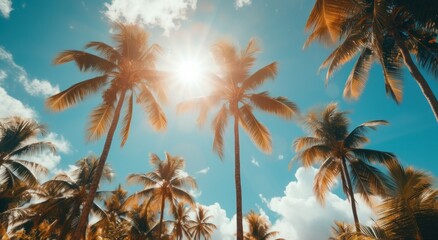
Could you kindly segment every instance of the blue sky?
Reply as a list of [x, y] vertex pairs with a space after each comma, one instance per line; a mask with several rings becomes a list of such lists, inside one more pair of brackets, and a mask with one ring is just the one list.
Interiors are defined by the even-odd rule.
[[[98, 96], [89, 98], [78, 105], [60, 113], [53, 113], [44, 108], [45, 98], [93, 75], [80, 73], [73, 63], [54, 67], [51, 62], [59, 51], [70, 49], [82, 49], [88, 41], [103, 41], [111, 44], [111, 20], [126, 21], [139, 20], [151, 36], [151, 41], [159, 44], [165, 49], [160, 67], [167, 68], [178, 65], [178, 59], [203, 59], [211, 67], [209, 49], [217, 40], [226, 39], [243, 48], [251, 38], [256, 38], [262, 47], [254, 70], [275, 61], [280, 64], [277, 78], [263, 86], [260, 90], [269, 90], [273, 96], [285, 96], [296, 103], [304, 114], [312, 107], [323, 106], [330, 102], [338, 102], [341, 109], [349, 111], [353, 126], [369, 120], [384, 119], [390, 122], [390, 126], [385, 126], [370, 134], [371, 143], [367, 147], [396, 153], [402, 163], [437, 174], [438, 164], [436, 156], [438, 128], [432, 112], [417, 85], [406, 70], [404, 82], [404, 100], [399, 106], [385, 94], [382, 69], [375, 63], [362, 97], [357, 101], [347, 101], [342, 98], [343, 86], [353, 64], [349, 63], [333, 75], [328, 87], [324, 86], [325, 71], [318, 72], [319, 67], [331, 50], [316, 42], [303, 51], [302, 47], [307, 35], [304, 29], [305, 22], [314, 2], [302, 0], [241, 0], [235, 1], [189, 0], [156, 1], [150, 0], [48, 1], [0, 0], [0, 117], [19, 115], [33, 118], [49, 126], [50, 133], [46, 138], [56, 143], [59, 149], [57, 155], [42, 154], [33, 158], [55, 171], [67, 170], [78, 160], [90, 153], [99, 154], [103, 145], [102, 141], [85, 142], [85, 131], [89, 114], [100, 100]], [[213, 239], [232, 239], [234, 207], [233, 148], [231, 129], [227, 131], [224, 161], [212, 153], [213, 135], [209, 124], [200, 129], [196, 125], [195, 112], [177, 116], [175, 109], [176, 102], [200, 94], [199, 90], [174, 86], [169, 88], [170, 102], [164, 106], [168, 119], [168, 129], [162, 133], [153, 132], [140, 108], [136, 108], [129, 140], [122, 150], [119, 137], [114, 140], [108, 161], [116, 173], [114, 181], [103, 188], [110, 190], [125, 179], [128, 173], [150, 172], [148, 153], [156, 153], [163, 157], [165, 151], [186, 158], [186, 171], [198, 181], [197, 201], [209, 208], [220, 228]], [[241, 138], [242, 180], [244, 213], [252, 209], [262, 211], [285, 239], [313, 239], [327, 236], [333, 219], [351, 221], [349, 207], [343, 195], [329, 195], [332, 202], [323, 209], [315, 203], [311, 190], [314, 169], [304, 170], [297, 164], [288, 172], [288, 164], [294, 153], [290, 146], [295, 138], [306, 134], [297, 123], [258, 113], [257, 117], [270, 129], [273, 140], [273, 151], [271, 155], [262, 154], [244, 134]], [[438, 94], [438, 82], [424, 72], [434, 92]], [[363, 206], [360, 213], [365, 221], [373, 214]], [[319, 227], [322, 231], [314, 232], [312, 227]], [[139, 187], [129, 186], [132, 192]]]

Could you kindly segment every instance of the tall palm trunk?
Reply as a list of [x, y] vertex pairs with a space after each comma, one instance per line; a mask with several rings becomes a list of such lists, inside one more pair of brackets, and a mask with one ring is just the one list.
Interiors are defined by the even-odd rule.
[[243, 240], [243, 233], [242, 212], [242, 191], [241, 186], [240, 165], [240, 154], [239, 133], [239, 127], [238, 129], [239, 118], [237, 113], [234, 113], [234, 131], [235, 153], [235, 176], [236, 198], [236, 211], [237, 219], [236, 223], [237, 225], [237, 240]]
[[344, 158], [341, 159], [342, 163], [342, 171], [344, 172], [347, 183], [348, 192], [349, 198], [351, 204], [354, 220], [355, 224], [356, 232], [360, 233], [360, 225], [357, 213], [356, 204], [352, 187], [351, 181], [348, 170], [346, 164], [346, 159]]
[[163, 193], [161, 204], [161, 212], [159, 226], [159, 236], [161, 240], [162, 237], [162, 231], [163, 217], [164, 213], [165, 201], [165, 196]]
[[105, 141], [104, 147], [100, 156], [98, 164], [96, 170], [95, 174], [92, 178], [92, 182], [80, 217], [78, 225], [75, 231], [72, 239], [81, 239], [81, 234], [84, 230], [96, 193], [103, 171], [109, 152], [114, 134], [118, 123], [121, 111], [124, 101], [126, 93], [126, 90], [123, 90], [120, 95], [112, 122]]
[[408, 50], [403, 42], [399, 33], [395, 33], [394, 36], [397, 44], [401, 50], [402, 56], [407, 67], [409, 71], [413, 77], [416, 81], [424, 95], [430, 106], [437, 121], [438, 123], [438, 102], [435, 95], [434, 94], [429, 85], [415, 64], [412, 59]]

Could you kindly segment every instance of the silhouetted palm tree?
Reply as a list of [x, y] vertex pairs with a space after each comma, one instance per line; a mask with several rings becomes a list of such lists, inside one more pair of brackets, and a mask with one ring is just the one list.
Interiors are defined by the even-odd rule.
[[22, 195], [27, 189], [39, 185], [38, 180], [34, 174], [47, 173], [47, 169], [39, 164], [22, 159], [29, 155], [34, 154], [46, 150], [55, 152], [55, 148], [52, 143], [44, 141], [38, 141], [37, 136], [46, 134], [46, 129], [43, 125], [39, 124], [32, 120], [28, 120], [16, 117], [0, 119], [0, 207], [0, 214], [10, 208], [17, 207], [22, 200]]
[[186, 205], [182, 202], [181, 202], [177, 204], [177, 205], [172, 211], [173, 216], [174, 220], [168, 221], [172, 223], [173, 223], [172, 234], [176, 240], [182, 240], [184, 236], [188, 239], [190, 239], [191, 235], [189, 231], [189, 216], [190, 208], [186, 207]]
[[195, 220], [189, 220], [188, 223], [189, 227], [188, 229], [191, 234], [192, 235], [194, 240], [200, 240], [201, 236], [206, 240], [212, 239], [211, 238], [211, 236], [216, 228], [217, 228], [215, 224], [209, 222], [212, 216], [208, 215], [208, 211], [203, 207], [199, 204], [196, 210]]
[[369, 129], [374, 129], [380, 125], [387, 125], [386, 121], [381, 120], [365, 122], [357, 127], [352, 131], [348, 132], [349, 121], [346, 117], [347, 112], [341, 112], [337, 110], [337, 104], [329, 104], [322, 112], [309, 112], [303, 119], [304, 123], [311, 133], [311, 136], [301, 137], [295, 140], [294, 144], [297, 154], [295, 158], [301, 160], [304, 167], [309, 167], [315, 164], [321, 164], [319, 171], [315, 177], [315, 181], [313, 189], [316, 195], [317, 200], [323, 203], [325, 199], [325, 195], [332, 186], [335, 180], [340, 176], [343, 189], [351, 204], [352, 210], [357, 231], [359, 232], [359, 222], [356, 209], [356, 205], [353, 187], [360, 194], [367, 203], [371, 203], [371, 195], [377, 194], [384, 195], [386, 191], [385, 184], [388, 178], [377, 168], [372, 166], [371, 163], [386, 163], [396, 158], [392, 153], [362, 148], [362, 145], [369, 142], [365, 135]]
[[85, 226], [88, 216], [107, 157], [123, 106], [126, 102], [126, 110], [121, 131], [122, 142], [121, 147], [125, 144], [128, 137], [132, 117], [134, 97], [137, 103], [141, 105], [149, 116], [149, 120], [154, 129], [161, 130], [166, 128], [166, 119], [164, 113], [154, 97], [154, 92], [160, 96], [164, 96], [159, 75], [154, 67], [160, 47], [156, 44], [148, 45], [148, 34], [137, 25], [119, 25], [117, 27], [118, 33], [112, 37], [118, 45], [114, 48], [102, 42], [91, 42], [86, 45], [87, 48], [92, 48], [98, 52], [100, 56], [83, 51], [75, 50], [67, 50], [58, 55], [54, 61], [55, 65], [74, 61], [81, 71], [95, 71], [101, 73], [101, 75], [78, 83], [63, 91], [49, 98], [46, 103], [48, 108], [55, 111], [61, 111], [81, 101], [87, 96], [103, 90], [102, 97], [103, 102], [92, 112], [88, 132], [88, 140], [98, 139], [107, 134], [97, 170], [87, 199], [84, 205], [82, 213], [75, 238], [79, 239], [79, 234]]
[[154, 171], [144, 174], [130, 174], [128, 177], [128, 183], [135, 183], [142, 184], [145, 188], [129, 197], [130, 201], [137, 201], [141, 198], [146, 198], [160, 204], [159, 236], [162, 236], [163, 232], [163, 221], [165, 205], [166, 200], [172, 208], [175, 208], [178, 200], [191, 204], [195, 204], [192, 197], [185, 188], [188, 187], [196, 188], [196, 181], [191, 177], [183, 174], [184, 164], [185, 166], [184, 160], [180, 157], [172, 156], [168, 153], [165, 153], [166, 158], [162, 160], [155, 154], [150, 154], [150, 163], [155, 168]]
[[419, 65], [438, 78], [438, 45], [436, 41], [438, 29], [438, 2], [431, 0], [422, 1], [417, 4], [411, 1], [403, 0], [388, 1], [374, 0], [317, 0], [315, 5], [308, 19], [306, 27], [313, 30], [305, 45], [317, 39], [329, 44], [340, 40], [340, 44], [323, 63], [321, 67], [328, 67], [327, 80], [340, 67], [351, 60], [357, 55], [359, 55], [345, 86], [344, 97], [357, 99], [364, 89], [372, 63], [376, 58], [382, 66], [386, 92], [398, 103], [402, 101], [402, 67], [404, 63], [419, 86], [430, 105], [430, 106], [438, 122], [438, 100], [412, 59], [410, 53], [414, 54]]
[[276, 76], [277, 72], [277, 66], [276, 62], [271, 63], [252, 74], [248, 73], [254, 64], [256, 59], [254, 55], [260, 50], [255, 40], [251, 40], [246, 48], [240, 52], [232, 45], [226, 42], [219, 42], [213, 47], [213, 51], [216, 61], [222, 68], [222, 73], [218, 76], [214, 77], [215, 86], [210, 95], [197, 98], [179, 104], [178, 111], [184, 111], [195, 108], [199, 108], [200, 112], [198, 123], [203, 124], [209, 110], [219, 106], [220, 108], [213, 121], [212, 128], [215, 133], [214, 137], [213, 150], [223, 159], [224, 131], [228, 124], [228, 117], [233, 117], [234, 123], [235, 184], [236, 190], [237, 240], [243, 240], [242, 209], [242, 196], [240, 170], [240, 154], [239, 131], [239, 123], [248, 134], [257, 147], [266, 152], [271, 152], [271, 138], [268, 129], [261, 123], [257, 119], [253, 113], [254, 107], [263, 111], [280, 116], [286, 119], [290, 119], [298, 110], [297, 106], [284, 97], [273, 98], [266, 91], [258, 93], [251, 93], [266, 81]]
[[[249, 227], [249, 231], [245, 234], [244, 240], [268, 240], [272, 239], [277, 235], [280, 233], [276, 231], [270, 231], [270, 227], [267, 221], [264, 217], [257, 213], [251, 210], [245, 217]], [[285, 239], [279, 238], [274, 239], [277, 240], [283, 240]]]
[[[58, 233], [58, 239], [74, 239], [72, 229], [76, 229], [81, 212], [81, 206], [90, 191], [90, 186], [98, 164], [98, 159], [93, 156], [88, 156], [78, 161], [75, 166], [78, 167], [70, 173], [60, 173], [50, 180], [41, 185], [42, 186], [33, 193], [40, 202], [31, 205], [25, 209], [16, 209], [11, 226], [15, 226], [16, 229], [24, 228], [29, 229], [35, 228], [45, 221], [52, 225], [52, 232]], [[93, 203], [92, 212], [102, 218], [106, 217], [105, 213], [97, 204]], [[113, 173], [110, 167], [106, 165], [103, 170], [103, 175], [104, 179], [109, 180], [113, 177]], [[85, 231], [83, 231], [79, 237], [85, 237]], [[97, 195], [100, 196], [104, 193], [98, 192]]]

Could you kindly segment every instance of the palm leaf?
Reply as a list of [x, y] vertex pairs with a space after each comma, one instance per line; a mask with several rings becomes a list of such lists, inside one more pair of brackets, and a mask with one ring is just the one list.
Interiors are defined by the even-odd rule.
[[304, 148], [307, 148], [314, 145], [320, 144], [322, 143], [320, 139], [313, 137], [300, 137], [294, 140], [293, 146], [295, 146], [295, 152], [299, 152], [300, 151]]
[[375, 130], [377, 126], [382, 125], [386, 125], [390, 124], [387, 121], [383, 120], [372, 120], [374, 121], [369, 121], [362, 124], [357, 127], [345, 138], [344, 143], [346, 147], [358, 147], [363, 143], [369, 142], [368, 141], [368, 140], [365, 136], [369, 129]]
[[152, 125], [155, 130], [163, 130], [165, 129], [167, 125], [167, 121], [164, 113], [160, 106], [155, 99], [155, 98], [148, 88], [144, 86], [140, 94], [137, 99], [137, 103], [138, 103], [143, 106], [143, 107], [148, 115], [150, 124]]
[[369, 48], [365, 48], [362, 52], [354, 66], [349, 76], [345, 85], [343, 94], [345, 98], [352, 99], [358, 99], [362, 92], [368, 79], [369, 73], [373, 59], [373, 52]]
[[29, 154], [34, 154], [44, 152], [42, 151], [47, 150], [55, 154], [56, 153], [56, 149], [54, 145], [50, 142], [35, 142], [37, 143], [33, 143], [23, 146], [23, 147], [16, 150], [9, 154], [11, 156], [19, 156]]
[[66, 50], [57, 55], [53, 62], [55, 64], [63, 64], [68, 62], [73, 61], [77, 64], [78, 68], [82, 71], [97, 71], [105, 73], [110, 73], [114, 68], [118, 67], [113, 63], [100, 57], [83, 51], [73, 50]]
[[278, 63], [274, 62], [260, 69], [254, 73], [246, 79], [244, 81], [242, 84], [242, 89], [246, 91], [249, 90], [253, 90], [255, 89], [269, 79], [274, 79], [277, 74], [277, 64]]
[[90, 121], [88, 125], [89, 125], [87, 132], [87, 138], [89, 141], [92, 140], [96, 140], [100, 138], [103, 134], [107, 133], [113, 119], [115, 109], [113, 105], [109, 105], [104, 103], [93, 110], [90, 116]]
[[86, 44], [85, 48], [92, 48], [98, 51], [109, 60], [109, 61], [114, 63], [115, 62], [121, 57], [120, 55], [115, 48], [102, 42], [93, 41]]
[[125, 115], [123, 119], [123, 126], [121, 131], [122, 139], [121, 146], [122, 148], [125, 144], [128, 138], [130, 129], [131, 122], [133, 111], [133, 95], [131, 92], [131, 94], [128, 98], [128, 104]]
[[319, 170], [315, 176], [314, 184], [313, 186], [313, 190], [316, 196], [316, 198], [320, 203], [324, 203], [325, 201], [325, 195], [334, 184], [338, 175], [340, 174], [341, 170], [341, 166], [340, 162], [335, 159], [336, 158], [328, 157], [322, 164], [319, 169]]
[[51, 110], [56, 111], [60, 111], [65, 109], [83, 100], [87, 96], [96, 92], [106, 84], [108, 76], [107, 75], [103, 75], [80, 82], [61, 92], [48, 98], [46, 101], [46, 106]]
[[256, 107], [264, 111], [275, 114], [286, 119], [291, 119], [293, 115], [298, 112], [298, 107], [294, 103], [289, 101], [286, 97], [281, 97], [273, 98], [268, 95], [267, 91], [256, 94], [251, 94], [249, 98], [251, 100], [251, 104]]
[[259, 148], [263, 151], [269, 153], [272, 151], [271, 141], [271, 137], [269, 132], [267, 128], [258, 121], [252, 113], [252, 108], [246, 104], [239, 108], [239, 121], [243, 128], [247, 133], [255, 144]]
[[376, 150], [366, 149], [354, 148], [356, 149], [351, 149], [351, 152], [358, 158], [362, 160], [369, 161], [373, 163], [376, 162], [384, 164], [390, 163], [396, 159], [395, 155], [389, 152], [378, 151]]
[[223, 135], [226, 127], [228, 123], [228, 110], [226, 106], [227, 105], [223, 105], [214, 119], [212, 123], [212, 127], [215, 133], [214, 135], [213, 150], [214, 151], [218, 154], [221, 159], [223, 158], [223, 151], [224, 139]]

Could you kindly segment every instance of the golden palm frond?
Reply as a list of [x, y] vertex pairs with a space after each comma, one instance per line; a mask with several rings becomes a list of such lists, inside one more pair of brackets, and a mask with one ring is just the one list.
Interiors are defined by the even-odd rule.
[[269, 132], [267, 128], [258, 121], [253, 114], [251, 106], [246, 104], [239, 108], [239, 121], [241, 125], [248, 134], [253, 142], [255, 143], [258, 148], [267, 153], [270, 153], [272, 150], [271, 141], [271, 137]]
[[123, 126], [121, 130], [121, 134], [122, 138], [121, 147], [123, 147], [128, 139], [130, 128], [132, 118], [133, 110], [133, 95], [131, 92], [131, 94], [128, 98], [128, 104], [125, 115], [123, 119]]
[[249, 90], [253, 90], [255, 89], [269, 79], [274, 79], [277, 74], [277, 64], [278, 63], [274, 62], [272, 63], [267, 65], [257, 71], [250, 76], [247, 79], [246, 78], [242, 84], [242, 89], [246, 91]]
[[293, 146], [295, 147], [295, 152], [299, 152], [304, 148], [306, 148], [315, 145], [320, 144], [323, 142], [319, 139], [314, 137], [300, 137], [294, 140]]
[[75, 50], [66, 50], [57, 55], [53, 62], [55, 64], [62, 64], [73, 61], [77, 64], [78, 68], [82, 71], [96, 71], [104, 73], [108, 73], [117, 67], [115, 64], [105, 59], [95, 55], [83, 51]]
[[369, 73], [373, 59], [373, 52], [369, 48], [365, 48], [362, 52], [354, 66], [347, 80], [345, 85], [343, 94], [345, 98], [353, 99], [357, 100], [363, 91], [363, 90], [368, 79]]
[[304, 167], [309, 167], [316, 163], [321, 162], [325, 160], [330, 156], [330, 152], [331, 150], [328, 146], [321, 144], [317, 144], [305, 149], [299, 153], [296, 157], [302, 161]]
[[254, 106], [264, 111], [277, 115], [286, 119], [291, 119], [298, 111], [298, 107], [294, 103], [290, 102], [287, 98], [283, 97], [272, 98], [266, 91], [256, 94], [252, 94], [248, 97], [251, 101], [250, 103]]
[[50, 110], [57, 111], [61, 111], [83, 100], [87, 96], [96, 92], [106, 84], [108, 76], [107, 75], [103, 75], [80, 82], [61, 92], [48, 98], [46, 101], [46, 105]]
[[317, 201], [323, 204], [325, 203], [325, 196], [328, 191], [334, 184], [337, 178], [341, 171], [341, 166], [340, 162], [335, 159], [336, 158], [329, 157], [321, 165], [319, 170], [315, 176], [314, 184], [313, 186], [313, 190], [316, 196]]
[[212, 127], [215, 133], [214, 135], [213, 150], [214, 151], [218, 154], [221, 159], [223, 158], [223, 151], [224, 139], [223, 135], [226, 127], [228, 123], [228, 116], [229, 114], [226, 105], [223, 105], [222, 107], [214, 119], [212, 123]]
[[150, 124], [152, 125], [154, 129], [159, 130], [164, 130], [167, 126], [167, 122], [166, 117], [161, 107], [158, 103], [153, 95], [149, 90], [147, 87], [143, 87], [139, 96], [138, 96], [136, 101], [141, 105], [142, 105], [145, 110], [145, 111], [148, 116]]
[[382, 125], [389, 125], [388, 121], [382, 120], [375, 120], [371, 121], [368, 121], [364, 123], [363, 123], [357, 127], [352, 131], [349, 134], [345, 139], [344, 142], [346, 147], [359, 147], [361, 144], [366, 143], [369, 141], [365, 136], [369, 129], [375, 130], [377, 126]]
[[111, 46], [107, 44], [102, 42], [93, 41], [86, 44], [85, 48], [92, 48], [98, 51], [110, 61], [114, 63], [115, 62], [120, 59], [121, 56], [117, 50]]
[[87, 139], [88, 141], [95, 140], [99, 139], [101, 136], [107, 132], [110, 126], [114, 113], [115, 109], [113, 105], [109, 105], [104, 103], [97, 107], [93, 110], [90, 116], [89, 126], [87, 130]]
[[355, 7], [354, 2], [347, 0], [317, 0], [308, 18], [306, 25], [307, 30], [313, 29], [311, 34], [306, 41], [304, 48], [308, 46], [312, 42], [317, 39], [323, 42], [329, 44], [333, 44], [339, 37], [340, 39], [342, 29], [341, 28], [339, 22], [345, 19]]

